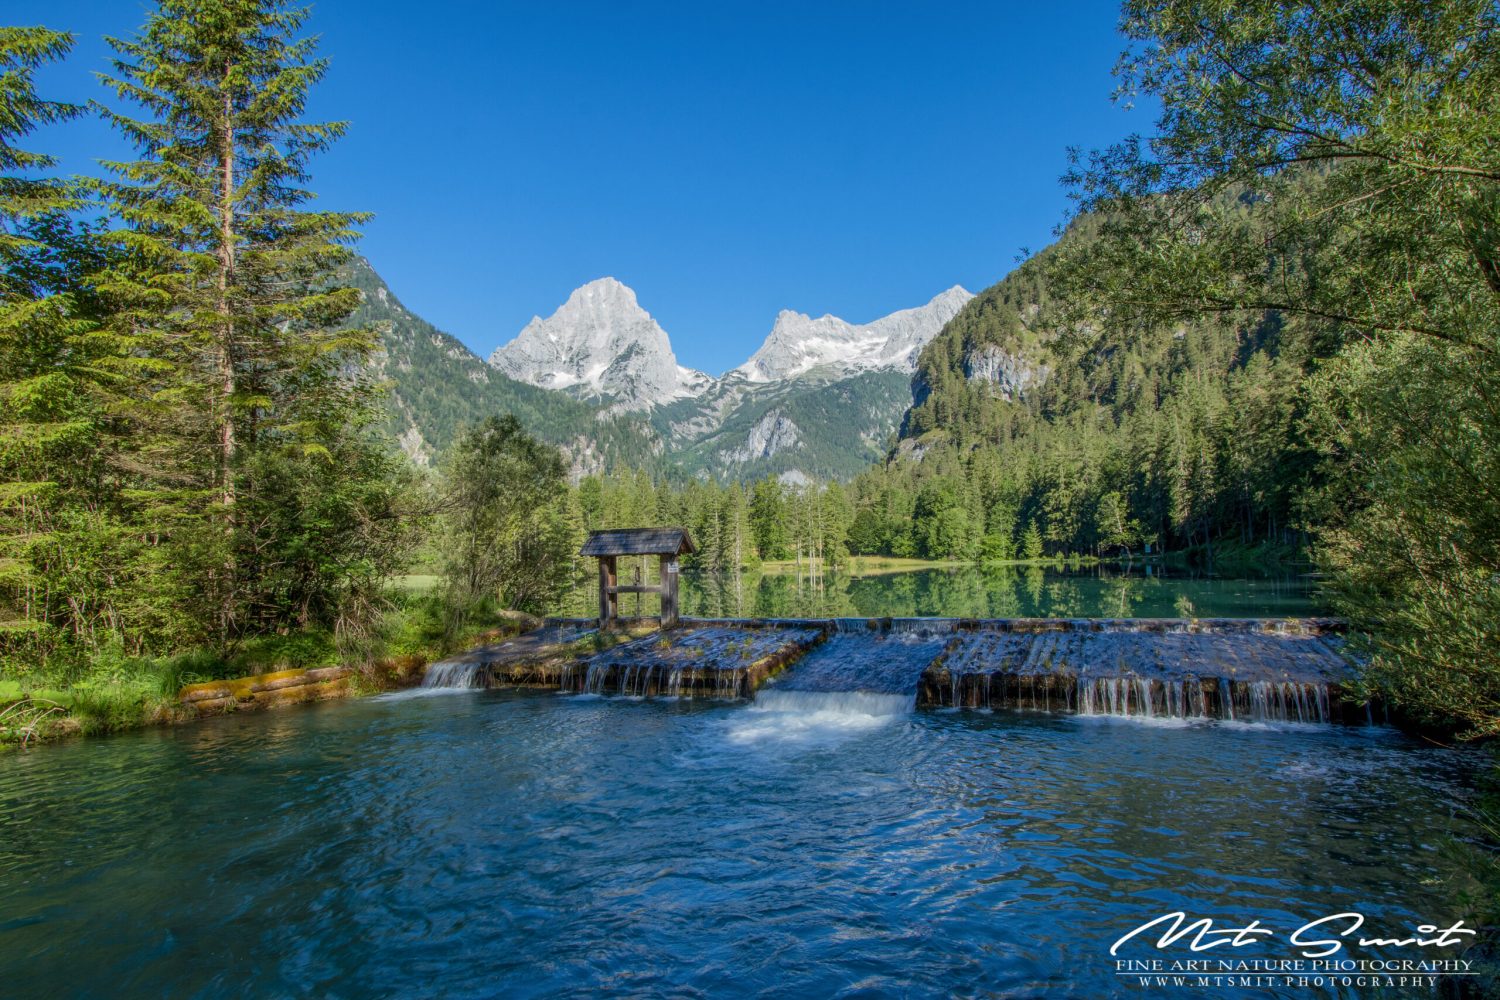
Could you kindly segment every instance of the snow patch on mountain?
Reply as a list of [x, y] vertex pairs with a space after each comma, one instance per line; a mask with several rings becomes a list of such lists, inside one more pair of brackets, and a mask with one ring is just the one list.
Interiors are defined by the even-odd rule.
[[510, 377], [543, 388], [565, 390], [582, 397], [610, 397], [621, 410], [639, 410], [700, 393], [714, 382], [709, 376], [678, 364], [665, 331], [638, 303], [634, 292], [616, 279], [607, 276], [579, 287], [549, 318], [534, 317], [515, 339], [493, 352], [488, 362]]
[[867, 324], [853, 324], [828, 314], [818, 318], [789, 310], [781, 311], [768, 338], [749, 360], [733, 372], [753, 382], [767, 382], [821, 372], [840, 379], [864, 370], [886, 369], [913, 372], [919, 352], [974, 295], [956, 284], [933, 298], [926, 305], [893, 313]]

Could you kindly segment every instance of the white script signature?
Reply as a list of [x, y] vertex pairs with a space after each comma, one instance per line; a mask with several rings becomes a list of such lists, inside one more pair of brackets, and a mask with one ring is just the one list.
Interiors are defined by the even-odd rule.
[[[1266, 927], [1257, 919], [1242, 927], [1218, 928], [1210, 918], [1190, 919], [1184, 911], [1175, 911], [1153, 919], [1131, 930], [1114, 943], [1109, 952], [1113, 957], [1125, 943], [1154, 928], [1162, 930], [1155, 944], [1158, 949], [1168, 948], [1185, 939], [1188, 948], [1195, 953], [1225, 945], [1236, 948], [1276, 936], [1276, 931]], [[1345, 912], [1322, 917], [1304, 924], [1287, 937], [1288, 943], [1301, 951], [1303, 958], [1317, 959], [1336, 954], [1345, 946], [1343, 940], [1361, 929], [1365, 922], [1364, 916], [1356, 912]], [[1359, 937], [1354, 939], [1360, 947], [1447, 947], [1460, 943], [1463, 936], [1473, 936], [1477, 933], [1459, 921], [1444, 929], [1430, 924], [1419, 925], [1411, 935], [1404, 937]]]

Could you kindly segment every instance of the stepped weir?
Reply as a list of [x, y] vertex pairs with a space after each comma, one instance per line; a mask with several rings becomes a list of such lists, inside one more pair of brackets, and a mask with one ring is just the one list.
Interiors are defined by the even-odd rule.
[[1370, 709], [1347, 695], [1352, 676], [1337, 622], [1324, 619], [999, 619], [682, 620], [678, 628], [658, 629], [637, 621], [633, 628], [600, 630], [596, 621], [552, 619], [540, 629], [431, 665], [423, 684], [432, 687], [518, 687], [639, 697], [756, 699], [767, 703], [840, 693], [912, 707], [999, 708], [1095, 715], [1224, 720], [1367, 723]]

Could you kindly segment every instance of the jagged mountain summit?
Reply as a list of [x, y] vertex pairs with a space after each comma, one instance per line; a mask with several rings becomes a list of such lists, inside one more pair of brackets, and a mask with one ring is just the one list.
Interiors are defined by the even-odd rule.
[[[437, 463], [462, 428], [490, 414], [514, 413], [534, 435], [561, 448], [576, 475], [627, 467], [676, 476], [706, 476], [741, 481], [772, 475], [796, 482], [853, 476], [886, 453], [914, 399], [909, 353], [929, 341], [969, 294], [952, 288], [927, 305], [859, 326], [835, 319], [807, 320], [817, 337], [798, 337], [796, 324], [781, 322], [754, 359], [718, 380], [678, 365], [665, 331], [639, 305], [633, 292], [615, 279], [601, 279], [580, 288], [548, 319], [537, 318], [486, 363], [457, 340], [408, 311], [373, 270], [361, 260], [348, 275], [363, 297], [351, 324], [376, 326], [381, 332], [381, 349], [370, 365], [390, 386], [387, 401], [391, 433], [414, 462]], [[840, 343], [834, 361], [823, 360], [828, 348], [812, 341], [831, 338]]]
[[602, 414], [595, 405], [513, 380], [486, 363], [456, 339], [409, 311], [365, 260], [359, 259], [348, 268], [344, 278], [360, 292], [361, 303], [347, 323], [379, 330], [380, 348], [370, 360], [370, 371], [388, 385], [385, 400], [390, 434], [413, 461], [424, 466], [437, 461], [463, 428], [492, 415], [513, 414], [537, 437], [560, 448], [576, 473], [595, 472], [614, 467], [649, 465], [660, 449], [650, 426], [635, 413]]
[[863, 371], [886, 370], [913, 373], [920, 350], [975, 296], [956, 284], [920, 307], [899, 311], [866, 324], [852, 324], [830, 314], [817, 318], [789, 310], [781, 311], [768, 338], [746, 363], [734, 371], [752, 382], [766, 382], [815, 374], [841, 379]]
[[607, 399], [619, 410], [643, 410], [696, 394], [713, 382], [707, 375], [678, 365], [666, 332], [639, 304], [634, 291], [611, 276], [592, 281], [573, 291], [565, 303], [545, 319], [536, 315], [516, 337], [491, 355], [488, 362], [509, 377], [541, 388], [563, 390], [580, 399]]

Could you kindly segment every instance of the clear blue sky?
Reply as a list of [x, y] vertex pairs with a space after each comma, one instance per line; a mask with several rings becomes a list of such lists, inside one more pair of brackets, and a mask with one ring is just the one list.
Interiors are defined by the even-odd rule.
[[[315, 164], [314, 186], [326, 206], [374, 211], [361, 249], [409, 307], [486, 355], [538, 313], [548, 315], [577, 284], [607, 274], [626, 282], [669, 332], [681, 362], [717, 374], [737, 364], [759, 345], [782, 307], [862, 321], [922, 302], [955, 282], [977, 292], [1009, 271], [1020, 249], [1044, 247], [1068, 205], [1059, 183], [1067, 145], [1099, 146], [1149, 126], [1146, 114], [1112, 104], [1110, 70], [1122, 46], [1113, 3], [616, 3], [317, 0], [310, 23], [333, 67], [313, 100], [314, 115], [351, 121], [350, 137]], [[73, 57], [41, 78], [49, 97], [109, 99], [90, 75], [107, 64], [102, 35], [133, 33], [147, 8], [135, 0], [6, 0], [6, 23], [44, 23], [79, 35]], [[63, 156], [68, 172], [95, 172], [94, 158], [121, 154], [118, 141], [98, 122], [49, 129], [28, 145]]]

